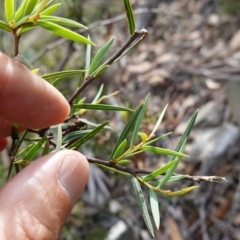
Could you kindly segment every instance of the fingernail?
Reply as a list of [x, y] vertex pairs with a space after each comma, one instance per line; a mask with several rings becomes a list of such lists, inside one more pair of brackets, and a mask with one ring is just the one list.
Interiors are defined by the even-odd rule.
[[58, 178], [62, 186], [67, 192], [69, 196], [72, 206], [75, 204], [82, 191], [83, 188], [81, 182], [81, 165], [77, 155], [73, 154], [72, 156], [70, 155], [65, 158], [62, 163], [59, 171]]

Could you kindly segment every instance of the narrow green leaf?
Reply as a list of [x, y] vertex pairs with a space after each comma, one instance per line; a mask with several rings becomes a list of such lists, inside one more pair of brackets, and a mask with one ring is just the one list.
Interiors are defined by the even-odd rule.
[[93, 103], [94, 103], [98, 100], [102, 93], [104, 85], [102, 83], [97, 93], [92, 102]]
[[185, 178], [187, 175], [178, 175], [174, 176], [170, 176], [172, 177], [167, 181], [169, 182], [178, 181]]
[[129, 0], [124, 0], [124, 2], [125, 10], [128, 21], [129, 30], [131, 35], [133, 35], [135, 30], [135, 23], [133, 11]]
[[95, 164], [98, 165], [100, 167], [104, 168], [108, 170], [113, 171], [120, 174], [128, 176], [131, 176], [131, 174], [126, 172], [121, 171], [114, 168], [109, 167], [101, 164]]
[[118, 147], [115, 152], [113, 156], [113, 160], [118, 158], [118, 157], [122, 155], [123, 151], [124, 151], [127, 144], [127, 139], [124, 139], [124, 140]]
[[[91, 126], [96, 127], [100, 125], [89, 121], [86, 119], [82, 118], [78, 118], [78, 120], [88, 125], [89, 126]], [[110, 129], [108, 130], [113, 129], [111, 127], [107, 126], [105, 126], [104, 129]]]
[[13, 153], [13, 156], [17, 156], [16, 155], [19, 149], [22, 144], [22, 143], [24, 140], [28, 132], [28, 129], [26, 129], [21, 135], [19, 141], [17, 143], [17, 147], [16, 145], [15, 149]]
[[[13, 153], [13, 156], [17, 156], [16, 155], [24, 139], [28, 132], [28, 129], [26, 129], [21, 135], [19, 140], [18, 141]], [[11, 174], [13, 167], [14, 163], [13, 165], [13, 161], [10, 161], [10, 165], [8, 171], [7, 180], [8, 180]], [[17, 173], [19, 169], [18, 168], [18, 167], [15, 167], [16, 171]]]
[[88, 71], [88, 75], [92, 75], [97, 69], [101, 60], [102, 60], [104, 56], [107, 52], [111, 46], [114, 40], [114, 38], [111, 38], [97, 53], [93, 59], [91, 63]]
[[182, 189], [178, 191], [173, 191], [175, 192], [169, 191], [170, 192], [166, 191], [165, 194], [165, 195], [170, 196], [177, 196], [185, 194], [199, 187], [200, 186], [193, 186], [189, 187]]
[[13, 19], [14, 15], [14, 6], [15, 0], [4, 0], [5, 14], [7, 22], [9, 22]]
[[50, 82], [53, 86], [56, 86], [66, 78], [58, 78]]
[[41, 140], [34, 145], [27, 153], [23, 159], [26, 160], [32, 160], [34, 157], [38, 152], [39, 151], [46, 140], [46, 136], [44, 136]]
[[75, 104], [71, 106], [74, 108], [89, 109], [98, 110], [115, 111], [126, 111], [130, 112], [134, 111], [130, 109], [129, 108], [117, 106], [102, 104], [83, 103], [81, 104]]
[[[196, 119], [198, 113], [198, 109], [193, 115], [187, 127], [178, 144], [176, 148], [175, 147], [175, 151], [182, 152], [183, 152], [184, 149], [186, 144], [187, 138], [189, 136]], [[182, 157], [172, 157], [170, 160], [170, 161], [177, 160], [176, 164], [171, 167], [163, 178], [160, 180], [159, 187], [162, 187], [169, 181], [177, 167], [181, 158]], [[186, 138], [183, 138], [184, 137]]]
[[[26, 15], [28, 16], [24, 16], [17, 21], [16, 21], [12, 27], [15, 28], [16, 28], [25, 23], [29, 17], [31, 15]], [[33, 23], [27, 23], [26, 22], [26, 26], [28, 26], [28, 24], [30, 24], [32, 27]]]
[[154, 237], [154, 233], [153, 228], [148, 211], [147, 207], [142, 190], [140, 185], [138, 181], [135, 177], [132, 177], [132, 182], [135, 193], [140, 207], [143, 218], [148, 229], [151, 235]]
[[34, 74], [38, 74], [38, 73], [40, 69], [41, 68], [35, 68], [30, 71]]
[[125, 159], [127, 160], [121, 160], [116, 163], [119, 165], [126, 165], [132, 162], [133, 161], [129, 160]]
[[179, 142], [176, 148], [175, 147], [175, 151], [179, 151], [181, 149], [182, 145], [186, 139], [187, 138], [188, 138], [192, 129], [198, 114], [198, 110], [199, 111], [198, 109], [193, 115], [190, 120], [188, 125]]
[[[75, 97], [73, 104], [80, 104], [85, 103], [86, 99], [86, 97], [80, 99], [80, 95], [78, 95], [76, 99]], [[84, 112], [81, 108], [80, 110], [77, 108], [73, 109], [75, 108], [71, 108], [72, 115], [73, 114], [78, 116], [83, 114], [81, 113], [85, 113]]]
[[175, 151], [163, 148], [155, 147], [151, 146], [147, 146], [145, 145], [141, 147], [143, 148], [142, 149], [146, 151], [151, 152], [158, 154], [165, 155], [175, 156], [182, 157], [188, 157], [188, 156], [180, 152]]
[[138, 150], [140, 151], [134, 151], [129, 153], [124, 156], [125, 157], [127, 158], [138, 154], [143, 152], [143, 150]]
[[[168, 181], [171, 177], [175, 171], [180, 161], [181, 157], [177, 157], [175, 158], [171, 161], [176, 160], [177, 160], [175, 164], [170, 168], [166, 174], [161, 180], [159, 184], [159, 187], [163, 187]], [[182, 153], [184, 150], [186, 144], [187, 138], [183, 141], [183, 142], [180, 149], [179, 148], [179, 153]]]
[[35, 15], [36, 13], [36, 15], [41, 13], [49, 3], [49, 0], [40, 0], [42, 1], [38, 4], [40, 5], [37, 5], [36, 11]]
[[92, 77], [96, 77], [95, 78], [99, 76], [103, 73], [108, 69], [110, 65], [102, 65], [96, 69], [92, 74]]
[[159, 229], [160, 223], [160, 212], [159, 208], [158, 199], [156, 194], [153, 190], [149, 189], [150, 203], [152, 213], [155, 224], [157, 228], [158, 229]]
[[142, 108], [139, 114], [138, 115], [137, 120], [136, 118], [136, 123], [135, 123], [133, 132], [132, 137], [130, 142], [130, 146], [134, 145], [135, 142], [138, 135], [139, 129], [144, 115], [146, 110], [146, 107], [150, 94], [148, 94], [145, 100]]
[[10, 163], [10, 165], [8, 169], [7, 179], [8, 181], [12, 172], [13, 166], [14, 165], [12, 160]]
[[[28, 2], [28, 0], [23, 0], [20, 6], [17, 10], [14, 16], [14, 19], [15, 23], [18, 22], [20, 19], [24, 17], [24, 14], [26, 6]], [[15, 25], [14, 23], [14, 28], [15, 26]]]
[[40, 18], [41, 20], [46, 21], [47, 21], [58, 24], [58, 25], [71, 27], [78, 28], [82, 28], [87, 29], [87, 27], [75, 21], [68, 19], [54, 16], [42, 15], [41, 13]]
[[61, 149], [62, 143], [62, 125], [60, 124], [58, 124], [57, 133], [57, 143], [55, 151], [56, 150], [57, 151]]
[[58, 9], [61, 5], [61, 3], [56, 3], [58, 4], [55, 4], [47, 8], [43, 11], [42, 10], [41, 15], [50, 15]]
[[42, 155], [40, 156], [44, 156], [48, 154], [49, 154], [50, 150], [50, 146], [49, 141], [47, 138], [46, 141], [44, 145], [43, 152], [42, 150]]
[[66, 70], [68, 71], [63, 71], [47, 74], [42, 75], [41, 77], [48, 81], [56, 78], [63, 78], [65, 77], [74, 75], [79, 74], [85, 72], [85, 70]]
[[[89, 44], [87, 44], [86, 50], [86, 54], [85, 57], [86, 55], [85, 60], [85, 69], [89, 69], [91, 61], [91, 52], [92, 46]], [[88, 39], [91, 40], [89, 35], [88, 34]], [[87, 72], [85, 75], [85, 79], [87, 76]]]
[[140, 137], [142, 141], [142, 142], [146, 142], [146, 141], [148, 137], [148, 135], [147, 134], [142, 132], [138, 132], [138, 134]]
[[71, 132], [69, 133], [65, 136], [64, 135], [63, 142], [63, 143], [67, 143], [72, 141], [76, 139], [78, 139], [84, 136], [92, 131], [91, 129], [85, 129], [87, 130], [83, 130]]
[[19, 151], [17, 153], [15, 156], [18, 157], [22, 154], [27, 151], [31, 148], [33, 148], [31, 147], [35, 144], [33, 143], [31, 144], [29, 144], [25, 147]]
[[[175, 175], [171, 176], [171, 178], [167, 181], [170, 182], [178, 181], [182, 179], [183, 179], [189, 175]], [[162, 180], [163, 179], [159, 179], [157, 180], [151, 181], [151, 184], [154, 186], [159, 186], [159, 185]]]
[[47, 5], [48, 6], [55, 0], [49, 0], [45, 6], [39, 13], [39, 10], [41, 5], [43, 1], [41, 0], [42, 1], [38, 3], [35, 7], [33, 11], [34, 14], [37, 14], [35, 13], [40, 14], [40, 12], [42, 13], [44, 11], [46, 10], [42, 10], [45, 9], [47, 9]]
[[35, 9], [36, 5], [38, 4], [39, 0], [28, 0], [28, 1], [24, 10], [24, 16], [32, 14], [34, 9]]
[[25, 32], [32, 30], [35, 26], [33, 23], [29, 23], [21, 25], [21, 27], [17, 29], [17, 36], [20, 36]]
[[48, 0], [47, 5], [46, 3], [46, 7], [50, 5], [51, 3], [55, 1], [56, 0]]
[[161, 139], [162, 139], [170, 135], [172, 132], [168, 132], [170, 133], [167, 133], [158, 137], [151, 140], [143, 144], [143, 146], [146, 146], [160, 140]]
[[114, 154], [117, 149], [119, 145], [120, 144], [121, 144], [123, 140], [127, 138], [127, 137], [134, 125], [138, 116], [142, 109], [143, 105], [143, 104], [138, 107], [138, 108], [133, 114], [129, 120], [127, 124], [123, 130], [115, 145], [110, 157], [110, 159], [112, 159]]
[[164, 116], [167, 108], [168, 106], [167, 104], [161, 113], [155, 126], [150, 135], [156, 134], [154, 133], [156, 132], [158, 128], [161, 123]]
[[8, 24], [7, 25], [4, 21], [0, 20], [0, 29], [2, 29], [6, 31], [11, 32], [11, 29]]
[[145, 176], [142, 178], [145, 182], [146, 181], [150, 180], [160, 175], [165, 172], [174, 165], [175, 165], [178, 160], [177, 159], [168, 163], [162, 167]]
[[90, 44], [94, 45], [90, 40], [86, 38], [81, 35], [74, 32], [68, 29], [58, 25], [54, 23], [43, 21], [45, 20], [37, 20], [36, 24], [39, 26], [44, 28], [57, 35], [70, 40], [83, 43], [86, 44]]
[[26, 160], [18, 160], [14, 162], [14, 166], [15, 164], [20, 165], [26, 166], [29, 165], [30, 162]]
[[108, 124], [108, 120], [107, 122], [105, 122], [97, 127], [89, 133], [83, 137], [79, 139], [73, 143], [69, 146], [68, 147], [69, 149], [76, 148], [77, 148], [92, 138]]

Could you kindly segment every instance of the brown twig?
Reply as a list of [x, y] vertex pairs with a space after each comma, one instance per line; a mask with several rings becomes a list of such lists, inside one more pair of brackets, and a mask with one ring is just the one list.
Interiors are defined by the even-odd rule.
[[[146, 169], [137, 169], [129, 167], [122, 166], [109, 161], [88, 157], [87, 158], [88, 162], [91, 163], [103, 165], [123, 172], [128, 173], [132, 175], [141, 174], [150, 174], [154, 171]], [[194, 182], [201, 183], [202, 181], [209, 182], [214, 182], [225, 181], [227, 180], [223, 177], [215, 176], [194, 176], [184, 175], [186, 176], [182, 179], [188, 180]], [[181, 174], [176, 174], [175, 172], [174, 176], [178, 176]], [[164, 175], [166, 174], [161, 174]]]
[[73, 94], [69, 99], [68, 101], [70, 106], [72, 105], [74, 100], [87, 86], [97, 78], [94, 77], [90, 77], [84, 81], [82, 85], [78, 88], [76, 90]]
[[17, 32], [18, 28], [12, 30], [13, 35], [14, 47], [14, 57], [16, 57], [19, 53], [19, 40], [20, 38], [17, 34]]
[[147, 30], [143, 29], [141, 30], [136, 30], [134, 33], [122, 48], [112, 57], [104, 64], [106, 65], [110, 65], [124, 53], [131, 45], [134, 41], [140, 37], [143, 37], [142, 41], [145, 38], [148, 33]]
[[[89, 157], [86, 156], [88, 162], [91, 163], [99, 165], [102, 165], [107, 167], [112, 168], [119, 171], [130, 174], [130, 175], [135, 176], [139, 174], [150, 174], [154, 171], [153, 170], [145, 169], [140, 169], [119, 165], [113, 162], [105, 160]], [[181, 179], [192, 181], [190, 182], [195, 182], [200, 184], [202, 182], [214, 182], [227, 181], [226, 178], [217, 176], [196, 176], [184, 175], [183, 173], [184, 177]], [[54, 147], [56, 147], [56, 143], [53, 139], [49, 139], [49, 143]], [[174, 173], [173, 176], [180, 176], [181, 174]], [[160, 175], [164, 176], [166, 174], [164, 173]]]
[[[122, 55], [139, 37], [142, 37], [142, 41], [144, 39], [148, 32], [144, 29], [140, 30], [136, 30], [134, 33], [121, 49], [106, 62], [105, 63], [106, 67], [108, 65], [110, 65]], [[74, 100], [88, 85], [96, 79], [96, 77], [94, 76], [87, 76], [85, 80], [81, 86], [77, 89], [69, 99], [68, 101], [71, 107], [71, 104], [72, 106]]]

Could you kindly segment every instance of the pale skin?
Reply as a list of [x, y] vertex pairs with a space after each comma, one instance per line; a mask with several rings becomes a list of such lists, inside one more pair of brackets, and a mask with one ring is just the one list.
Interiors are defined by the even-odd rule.
[[[88, 180], [89, 168], [88, 163], [85, 157], [76, 151], [64, 150], [39, 158], [25, 168], [0, 189], [0, 239], [37, 240], [51, 240], [58, 239], [62, 228], [70, 212], [76, 201], [82, 192]], [[21, 130], [28, 128], [36, 129], [43, 128], [60, 123], [66, 119], [69, 113], [69, 105], [63, 96], [52, 86], [38, 76], [33, 74], [23, 66], [0, 52], [0, 151], [6, 147], [6, 137], [10, 135], [13, 123], [19, 124]]]

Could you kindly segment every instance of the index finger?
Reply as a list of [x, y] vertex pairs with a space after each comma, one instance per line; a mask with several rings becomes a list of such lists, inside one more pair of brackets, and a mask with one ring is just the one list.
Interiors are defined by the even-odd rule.
[[11, 123], [16, 123], [24, 127], [36, 129], [43, 128], [60, 123], [66, 119], [69, 113], [70, 108], [68, 103], [61, 93], [50, 84], [38, 76], [32, 73], [24, 66], [0, 52], [0, 118], [1, 118]]

